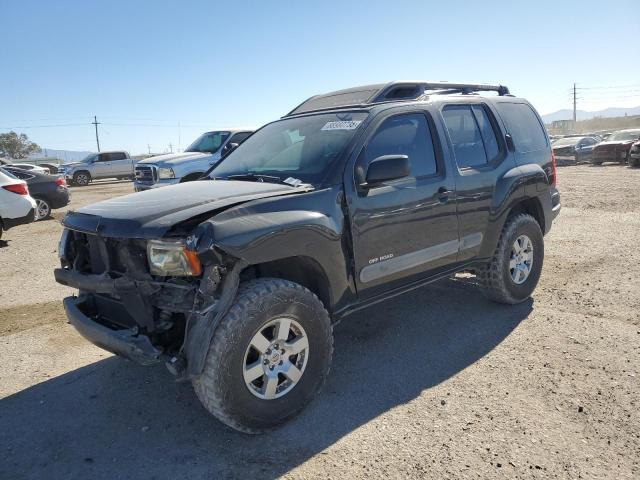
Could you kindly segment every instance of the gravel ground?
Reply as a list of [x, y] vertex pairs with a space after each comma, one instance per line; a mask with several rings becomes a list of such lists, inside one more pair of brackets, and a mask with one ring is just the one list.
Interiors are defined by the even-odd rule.
[[[612, 165], [563, 167], [558, 174], [564, 210], [546, 240], [545, 268], [533, 300], [512, 308], [486, 302], [473, 287], [473, 279], [456, 278], [435, 284], [347, 318], [335, 329], [336, 349], [331, 376], [321, 395], [300, 417], [273, 433], [256, 438], [236, 433], [207, 415], [188, 384], [176, 384], [164, 367], [142, 368], [90, 346], [65, 323], [59, 300], [69, 291], [52, 281], [56, 247], [61, 229], [57, 219], [9, 230], [0, 248], [0, 478], [279, 478], [617, 478], [640, 478], [640, 421], [638, 416], [640, 348], [640, 231], [640, 170]], [[131, 191], [131, 184], [120, 182], [73, 189], [73, 207]]]

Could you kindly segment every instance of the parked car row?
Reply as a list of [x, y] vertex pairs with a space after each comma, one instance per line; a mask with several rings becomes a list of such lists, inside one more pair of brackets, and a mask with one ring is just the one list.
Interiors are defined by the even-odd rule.
[[50, 217], [52, 209], [64, 208], [70, 202], [70, 192], [63, 177], [46, 173], [36, 170], [29, 171], [13, 166], [2, 165], [0, 169], [0, 239], [4, 231], [17, 226]]
[[630, 166], [640, 166], [640, 129], [625, 129], [610, 134], [604, 139], [597, 135], [573, 135], [554, 139], [552, 145], [554, 154], [557, 158], [568, 157], [577, 161], [588, 161], [597, 165], [607, 162], [629, 163]]

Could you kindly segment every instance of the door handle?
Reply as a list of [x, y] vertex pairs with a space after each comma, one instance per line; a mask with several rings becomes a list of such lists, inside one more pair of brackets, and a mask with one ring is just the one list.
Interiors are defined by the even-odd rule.
[[438, 190], [437, 193], [437, 197], [441, 203], [447, 203], [449, 199], [449, 194], [453, 192], [442, 185]]

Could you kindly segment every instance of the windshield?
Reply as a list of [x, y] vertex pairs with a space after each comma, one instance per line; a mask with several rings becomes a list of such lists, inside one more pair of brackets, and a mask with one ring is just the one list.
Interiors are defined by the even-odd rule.
[[90, 154], [81, 160], [80, 159], [80, 163], [90, 163], [94, 161], [97, 156], [96, 154]]
[[231, 153], [209, 173], [210, 178], [223, 178], [235, 175], [245, 175], [249, 174], [273, 176], [282, 181], [290, 177], [311, 184], [320, 184], [326, 176], [331, 165], [352, 138], [367, 114], [362, 112], [347, 112], [336, 114], [324, 114], [281, 120], [268, 125], [256, 132]]
[[606, 141], [623, 141], [636, 140], [640, 138], [640, 130], [632, 130], [630, 131], [625, 131], [617, 132], [608, 137]]
[[562, 138], [557, 140], [553, 142], [553, 147], [559, 147], [575, 145], [578, 143], [581, 138], [579, 137], [572, 137], [568, 138]]
[[191, 144], [185, 151], [188, 152], [215, 153], [221, 146], [228, 137], [230, 133], [226, 131], [218, 131], [216, 132], [209, 132], [202, 135]]

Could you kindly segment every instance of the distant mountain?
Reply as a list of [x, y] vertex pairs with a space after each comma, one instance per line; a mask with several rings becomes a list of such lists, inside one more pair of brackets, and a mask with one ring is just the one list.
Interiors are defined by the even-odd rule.
[[[588, 120], [597, 117], [611, 118], [612, 117], [621, 117], [626, 115], [630, 116], [635, 115], [640, 115], [640, 106], [628, 108], [614, 107], [596, 111], [577, 110], [576, 115], [578, 120]], [[546, 124], [559, 120], [570, 120], [573, 116], [573, 111], [570, 109], [563, 109], [552, 113], [541, 116]]]
[[45, 148], [41, 151], [33, 154], [28, 157], [31, 159], [36, 159], [44, 157], [53, 158], [57, 158], [62, 163], [69, 163], [81, 160], [88, 155], [94, 152], [84, 151], [76, 151], [60, 150]]

